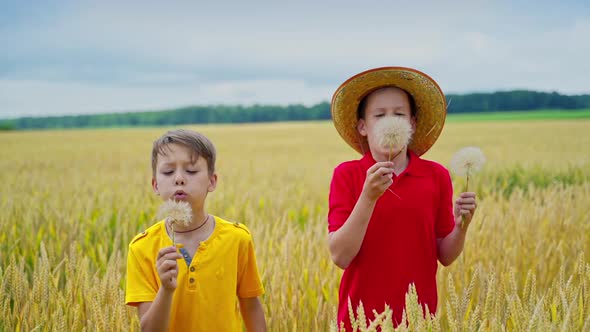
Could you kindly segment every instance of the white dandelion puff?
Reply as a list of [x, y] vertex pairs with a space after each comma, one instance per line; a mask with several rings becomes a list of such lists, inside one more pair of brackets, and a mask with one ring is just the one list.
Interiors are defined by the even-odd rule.
[[[459, 176], [466, 176], [465, 192], [469, 191], [469, 180], [472, 175], [480, 171], [484, 164], [486, 160], [484, 154], [479, 148], [475, 147], [465, 147], [456, 152], [451, 159], [450, 168], [452, 172]], [[462, 216], [462, 220], [461, 227], [465, 227], [465, 216]]]
[[384, 148], [389, 149], [390, 153], [389, 160], [393, 159], [391, 155], [394, 149], [403, 150], [409, 143], [413, 132], [412, 127], [408, 120], [395, 116], [386, 116], [378, 121], [375, 125], [375, 132], [378, 139], [378, 144]]
[[186, 226], [190, 225], [192, 218], [192, 210], [190, 206], [187, 202], [180, 201], [169, 200], [162, 204], [159, 210], [158, 214], [160, 218], [166, 218], [166, 225], [171, 227], [172, 231], [171, 232], [173, 245], [176, 245], [175, 236], [174, 225], [181, 224]]
[[483, 152], [479, 148], [475, 147], [465, 147], [456, 152], [453, 156], [451, 160], [450, 167], [453, 173], [459, 176], [467, 176], [467, 179], [471, 175], [476, 173], [480, 171], [484, 164], [486, 160]]

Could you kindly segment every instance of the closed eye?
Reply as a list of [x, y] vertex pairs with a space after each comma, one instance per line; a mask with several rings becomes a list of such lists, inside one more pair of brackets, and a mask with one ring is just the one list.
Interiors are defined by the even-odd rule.
[[197, 172], [198, 171], [187, 170], [186, 172], [190, 174], [196, 174]]
[[161, 173], [168, 176], [173, 174], [173, 171], [165, 171], [163, 172]]

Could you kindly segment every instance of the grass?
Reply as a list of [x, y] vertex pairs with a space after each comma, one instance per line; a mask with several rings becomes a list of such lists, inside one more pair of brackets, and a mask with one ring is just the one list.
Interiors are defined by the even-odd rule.
[[[449, 122], [435, 146], [424, 157], [447, 165], [453, 153], [465, 145], [479, 146], [489, 159], [483, 171], [472, 179], [481, 201], [469, 232], [464, 252], [457, 262], [438, 271], [439, 305], [435, 318], [423, 320], [409, 292], [408, 325], [399, 329], [459, 331], [588, 331], [590, 327], [590, 218], [587, 207], [590, 203], [590, 156], [586, 150], [590, 144], [589, 120], [491, 121]], [[133, 236], [155, 222], [156, 210], [160, 203], [150, 189], [150, 146], [165, 128], [4, 132], [0, 146], [0, 283], [0, 330], [138, 331], [137, 311], [124, 305], [124, 284], [127, 247]], [[330, 123], [325, 122], [252, 125], [192, 126], [212, 139], [218, 150], [219, 185], [208, 199], [208, 211], [227, 219], [246, 223], [253, 234], [258, 262], [266, 291], [262, 299], [270, 331], [333, 331], [340, 271], [330, 260], [327, 247], [327, 198], [332, 171], [340, 162], [360, 157], [342, 141]], [[463, 179], [454, 178], [454, 187], [461, 187]]]
[[517, 121], [540, 120], [573, 119], [590, 119], [590, 109], [584, 109], [582, 110], [546, 110], [524, 111], [495, 112], [483, 113], [455, 114], [449, 114], [447, 120], [449, 122], [498, 121]]

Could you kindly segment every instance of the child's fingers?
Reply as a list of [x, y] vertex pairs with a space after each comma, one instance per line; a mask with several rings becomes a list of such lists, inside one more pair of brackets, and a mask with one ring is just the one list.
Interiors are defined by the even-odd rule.
[[391, 168], [383, 168], [385, 167], [381, 168], [376, 172], [381, 176], [389, 176], [391, 178], [393, 175], [394, 170]]
[[159, 265], [162, 269], [166, 270], [172, 268], [174, 268], [179, 264], [175, 261], [177, 260], [162, 260]]
[[170, 280], [172, 278], [176, 278], [178, 274], [178, 272], [176, 269], [172, 269], [161, 273], [159, 274], [162, 281], [166, 280]]
[[379, 169], [370, 175], [369, 174], [369, 179], [370, 181], [374, 181], [381, 182], [384, 178], [387, 179], [391, 179], [393, 176], [393, 169], [385, 168], [379, 168]]
[[471, 214], [476, 208], [476, 206], [474, 205], [462, 205], [461, 207], [460, 205], [460, 210], [463, 211], [469, 211]]
[[393, 162], [378, 162], [373, 165], [367, 170], [367, 175], [368, 175], [375, 173], [380, 169], [386, 168], [384, 169], [391, 169], [392, 172], [394, 167]]
[[473, 211], [468, 209], [462, 208], [458, 211], [460, 211], [460, 215], [468, 217], [469, 216], [471, 216]]
[[178, 265], [176, 261], [174, 260], [166, 260], [162, 261], [159, 261], [161, 262], [157, 265], [157, 269], [160, 271], [164, 272], [172, 269], [176, 269]]
[[177, 259], [180, 259], [181, 256], [177, 253], [168, 253], [156, 261], [156, 268], [158, 272], [158, 274], [163, 275], [161, 274], [165, 273], [170, 270], [177, 270], [178, 266]]
[[393, 179], [392, 174], [387, 174], [383, 176], [379, 179], [380, 184], [382, 185], [386, 185], [388, 186], [392, 184], [393, 183]]
[[384, 190], [386, 190], [381, 187], [385, 186], [388, 187], [393, 183], [392, 176], [388, 174], [384, 175], [375, 174], [368, 179], [370, 187], [375, 188], [377, 188], [383, 191]]
[[158, 254], [157, 259], [159, 259], [163, 256], [167, 254], [177, 252], [177, 248], [173, 246], [168, 246], [170, 247], [165, 247], [159, 250]]
[[390, 185], [393, 181], [393, 169], [389, 168], [381, 167], [383, 168], [380, 168], [375, 172], [371, 178], [371, 180], [379, 186], [384, 186], [382, 185], [388, 184]]
[[463, 197], [459, 197], [461, 198], [457, 198], [456, 201], [457, 204], [469, 204], [476, 205], [476, 199], [473, 197], [469, 197], [465, 198]]
[[157, 262], [170, 261], [175, 261], [182, 258], [182, 254], [181, 256], [178, 252], [171, 252], [173, 253], [168, 253], [160, 257], [157, 261]]
[[172, 269], [163, 273], [163, 279], [174, 278], [176, 278], [178, 275], [178, 270], [176, 269]]

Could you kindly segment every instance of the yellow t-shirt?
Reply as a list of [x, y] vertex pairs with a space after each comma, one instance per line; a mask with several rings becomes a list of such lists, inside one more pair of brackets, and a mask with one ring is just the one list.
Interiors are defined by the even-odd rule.
[[[170, 316], [169, 331], [242, 331], [242, 325], [239, 310], [238, 298], [258, 297], [264, 293], [257, 267], [252, 239], [249, 231], [243, 224], [231, 223], [215, 216], [215, 228], [209, 238], [201, 243], [195, 254], [189, 267], [183, 259], [178, 260], [179, 271], [177, 288], [174, 293]], [[172, 242], [166, 231], [164, 222], [160, 221], [135, 237], [129, 245], [127, 268], [126, 304], [136, 306], [142, 302], [153, 302], [161, 284], [156, 267], [157, 254], [161, 248], [171, 246]]]

